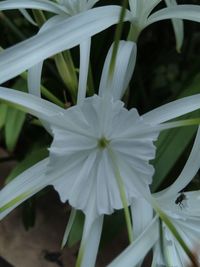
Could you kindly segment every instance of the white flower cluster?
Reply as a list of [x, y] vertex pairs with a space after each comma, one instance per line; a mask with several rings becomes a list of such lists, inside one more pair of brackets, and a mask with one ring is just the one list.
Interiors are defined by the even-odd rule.
[[[152, 182], [155, 167], [149, 161], [155, 158], [156, 150], [154, 143], [162, 130], [187, 125], [190, 121], [168, 121], [200, 108], [200, 94], [187, 97], [171, 102], [140, 116], [136, 109], [127, 110], [121, 100], [132, 77], [136, 60], [136, 44], [138, 36], [144, 28], [155, 22], [171, 18], [175, 34], [177, 50], [181, 49], [183, 38], [183, 19], [200, 22], [200, 5], [178, 5], [175, 0], [165, 0], [166, 7], [154, 12], [154, 8], [163, 0], [129, 0], [129, 5], [122, 20], [130, 22], [130, 30], [127, 41], [119, 41], [113, 72], [109, 72], [114, 51], [113, 44], [108, 52], [103, 69], [98, 94], [86, 98], [86, 93], [91, 41], [91, 37], [111, 26], [118, 23], [122, 7], [114, 5], [96, 6], [98, 0], [8, 0], [0, 2], [0, 10], [19, 9], [28, 21], [36, 25], [37, 21], [33, 20], [27, 10], [31, 9], [45, 11], [51, 13], [50, 18], [45, 21], [36, 35], [9, 48], [0, 53], [0, 82], [2, 83], [28, 70], [28, 81], [29, 93], [25, 93], [12, 89], [0, 87], [0, 99], [16, 104], [41, 120], [44, 126], [54, 138], [49, 150], [49, 156], [19, 175], [0, 191], [0, 218], [3, 218], [18, 205], [48, 185], [53, 185], [60, 196], [62, 203], [68, 201], [75, 210], [82, 210], [85, 215], [85, 220], [82, 240], [76, 266], [87, 267], [94, 267], [103, 225], [103, 215], [112, 213], [117, 209], [124, 208], [129, 237], [131, 244], [108, 266], [113, 267], [126, 267], [141, 266], [143, 260], [149, 250], [153, 248], [152, 266], [169, 266], [174, 267], [199, 266], [200, 260], [198, 256], [200, 233], [200, 196], [199, 191], [179, 193], [187, 186], [199, 169], [200, 163], [200, 132], [198, 131], [191, 153], [180, 175], [171, 186], [160, 192], [152, 194], [149, 187]], [[67, 109], [62, 108], [55, 104], [40, 98], [40, 90], [42, 67], [44, 60], [60, 52], [71, 48], [80, 45], [80, 63], [77, 99], [77, 104]]]

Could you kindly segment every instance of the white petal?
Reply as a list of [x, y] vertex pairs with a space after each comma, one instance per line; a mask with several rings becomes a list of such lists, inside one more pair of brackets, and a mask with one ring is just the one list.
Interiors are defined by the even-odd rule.
[[112, 263], [107, 266], [110, 267], [123, 267], [121, 266], [128, 267], [133, 267], [144, 258], [147, 253], [157, 240], [159, 238], [158, 233], [159, 233], [158, 226], [158, 222], [157, 218], [155, 218], [144, 231], [132, 244], [128, 246], [128, 248], [123, 251]]
[[[34, 94], [32, 95], [40, 96], [41, 94], [40, 90], [41, 82], [42, 69], [43, 65], [43, 61], [42, 61], [37, 64], [31, 67], [28, 71], [28, 87], [29, 93]], [[38, 34], [43, 32], [48, 29], [49, 29], [53, 26], [63, 21], [67, 18], [67, 15], [56, 15], [51, 18], [46, 22], [43, 25], [39, 31]]]
[[[200, 213], [200, 191], [199, 190], [195, 191], [185, 192], [187, 205], [187, 214], [189, 214], [191, 216], [195, 216], [199, 217]], [[197, 229], [200, 231], [200, 228]]]
[[99, 216], [96, 215], [95, 198], [96, 198], [94, 190], [91, 195], [91, 198], [89, 203], [88, 204], [87, 211], [85, 216], [85, 220], [83, 232], [83, 236], [81, 242], [80, 250], [78, 260], [80, 259], [79, 266], [82, 267], [94, 267], [95, 265], [99, 244], [102, 230], [103, 222], [103, 215]]
[[[139, 199], [134, 199], [134, 201], [132, 205], [131, 206], [131, 210], [133, 229], [133, 240], [134, 240], [139, 237], [152, 220], [153, 218], [153, 210], [151, 206], [146, 200], [142, 198], [137, 198]], [[142, 259], [141, 262], [136, 266], [138, 267], [142, 266]]]
[[160, 10], [152, 14], [148, 19], [147, 25], [149, 25], [153, 23], [161, 20], [177, 18], [178, 19], [184, 19], [193, 21], [200, 22], [199, 11], [200, 13], [200, 6], [198, 5], [179, 5], [172, 7], [168, 7]]
[[77, 103], [78, 103], [83, 100], [86, 96], [87, 82], [88, 75], [89, 63], [90, 53], [91, 39], [89, 38], [88, 40], [84, 41], [80, 44], [80, 61], [79, 78], [78, 95], [77, 99]]
[[154, 172], [154, 167], [149, 164], [148, 172], [147, 173], [143, 173], [140, 169], [136, 169], [135, 166], [130, 166], [129, 162], [125, 161], [124, 159], [117, 155], [118, 157], [118, 164], [120, 172], [126, 191], [128, 198], [128, 204], [132, 203], [132, 199], [135, 198], [141, 197], [146, 199], [149, 200], [150, 194], [149, 185], [152, 181], [152, 177]]
[[134, 240], [139, 237], [139, 236], [145, 229], [149, 224], [153, 218], [153, 210], [151, 206], [146, 200], [142, 198], [137, 198], [139, 199], [134, 199], [133, 204], [131, 204], [131, 210], [133, 225], [133, 240]]
[[0, 4], [0, 10], [4, 10], [21, 9], [37, 9], [52, 12], [56, 14], [60, 14], [63, 13], [64, 15], [65, 10], [62, 6], [51, 1], [45, 0], [46, 1], [40, 0], [22, 0], [18, 1], [14, 0], [8, 0], [6, 1], [1, 1]]
[[51, 116], [51, 117], [50, 121], [53, 122], [53, 116], [64, 113], [62, 112], [65, 110], [52, 103], [34, 96], [26, 93], [20, 92], [16, 90], [10, 89], [4, 87], [0, 87], [0, 98], [1, 100], [5, 100], [18, 105], [22, 107], [28, 112], [37, 117], [45, 120], [49, 117]]
[[99, 90], [99, 94], [100, 96], [109, 95], [115, 100], [120, 99], [123, 95], [129, 83], [132, 76], [135, 65], [136, 59], [136, 44], [132, 42], [126, 41], [120, 41], [118, 48], [114, 70], [113, 77], [110, 77], [110, 70], [109, 72], [111, 60], [112, 57], [113, 45], [111, 47], [106, 58], [101, 78]]
[[[97, 218], [94, 221], [91, 225], [87, 230], [89, 233], [87, 237], [83, 240], [83, 244], [84, 250], [83, 257], [81, 263], [81, 267], [94, 267], [95, 265], [97, 254], [99, 246], [103, 223], [103, 215], [102, 215]], [[84, 225], [84, 229], [85, 231], [85, 227]]]
[[[50, 153], [50, 164], [48, 165], [47, 172], [46, 171], [47, 176], [52, 176], [52, 184], [58, 192], [62, 202], [66, 202], [69, 198], [71, 192], [71, 188], [78, 178], [82, 169], [87, 158], [87, 153], [86, 155], [83, 153], [79, 153], [79, 155], [75, 154], [70, 157], [57, 157], [59, 156], [53, 157]], [[82, 168], [80, 169], [76, 166], [81, 166]], [[84, 189], [86, 190], [87, 189], [84, 185]]]
[[[184, 37], [184, 34], [183, 21], [179, 19], [172, 19], [172, 22], [173, 26], [176, 39], [176, 48], [178, 52], [180, 52], [182, 45]], [[176, 0], [165, 0], [166, 4], [169, 7], [174, 6], [178, 5], [177, 4]]]
[[200, 108], [200, 94], [197, 94], [192, 96], [181, 98], [183, 99], [176, 100], [169, 103], [161, 106], [153, 110], [148, 112], [142, 116], [145, 122], [149, 123], [149, 124], [153, 125], [167, 121], [183, 115], [198, 109]]
[[76, 215], [76, 210], [74, 209], [72, 209], [69, 217], [67, 225], [65, 231], [62, 242], [62, 248], [65, 246], [68, 240], [69, 235], [73, 225]]
[[0, 219], [1, 219], [7, 215], [7, 214], [24, 201], [32, 196], [42, 189], [50, 183], [49, 178], [45, 177], [45, 173], [46, 169], [49, 159], [48, 158], [46, 159], [41, 161], [32, 167], [28, 169], [19, 175], [2, 189], [0, 192]]
[[41, 78], [42, 72], [43, 62], [41, 62], [39, 63], [28, 70], [28, 89], [29, 93], [39, 97], [41, 96], [40, 88], [41, 84]]
[[95, 181], [96, 173], [95, 163], [96, 157], [96, 152], [91, 152], [90, 154], [86, 152], [79, 152], [69, 156], [65, 156], [60, 157], [50, 154], [50, 163], [48, 169], [47, 175], [54, 177], [53, 185], [58, 192], [62, 201], [65, 202], [68, 200], [73, 207], [85, 211], [87, 208], [88, 201], [90, 201], [91, 189]]
[[[53, 26], [49, 29], [12, 47], [7, 49], [0, 54], [0, 83], [1, 83], [17, 75], [41, 61], [57, 53], [62, 51], [73, 47], [79, 44], [88, 38], [118, 22], [119, 16], [121, 9], [119, 6], [106, 6], [92, 9], [72, 17]], [[125, 20], [131, 19], [131, 15], [127, 10]]]

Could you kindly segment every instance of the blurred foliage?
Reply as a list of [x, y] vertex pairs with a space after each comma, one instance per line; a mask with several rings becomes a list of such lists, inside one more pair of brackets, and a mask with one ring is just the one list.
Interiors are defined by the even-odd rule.
[[[200, 25], [197, 23], [185, 21], [185, 36], [182, 50], [179, 55], [175, 48], [175, 40], [172, 26], [170, 21], [163, 21], [152, 25], [143, 31], [138, 41], [138, 51], [137, 62], [133, 77], [131, 81], [128, 93], [124, 99], [128, 108], [136, 107], [141, 114], [170, 101], [200, 92]], [[13, 158], [19, 162], [17, 166], [8, 177], [8, 182], [18, 174], [48, 155], [47, 149], [52, 139], [48, 133], [40, 126], [34, 124], [34, 118], [28, 116], [22, 112], [4, 103], [0, 103], [0, 123], [1, 133], [0, 146]], [[156, 169], [152, 190], [155, 191], [168, 185], [174, 181], [179, 173], [190, 151], [197, 127], [186, 127], [166, 131], [162, 133], [156, 143], [157, 148], [157, 156], [153, 163]], [[76, 47], [70, 50], [70, 57], [67, 51], [62, 58], [60, 54], [56, 61], [52, 58], [45, 61], [42, 79], [42, 85], [62, 102], [66, 108], [74, 103], [71, 87], [77, 87], [79, 51]], [[0, 44], [4, 49], [37, 33], [39, 29], [32, 25], [17, 11], [0, 12], [1, 31], [0, 36]], [[114, 26], [93, 37], [92, 44], [90, 71], [88, 86], [88, 95], [97, 92], [103, 64], [108, 50], [113, 41], [115, 30]], [[105, 219], [104, 234], [102, 241], [102, 247], [125, 227], [123, 215], [120, 211]], [[82, 231], [83, 215], [78, 212], [68, 240], [68, 245], [72, 246], [80, 239]], [[23, 220], [27, 229], [34, 224], [35, 209], [34, 200], [30, 200], [24, 204]], [[73, 72], [74, 84], [70, 81], [66, 81], [65, 77], [59, 75], [59, 70], [56, 66], [57, 61], [64, 59], [71, 63], [69, 70]], [[19, 76], [4, 85], [19, 90], [26, 91], [26, 81]], [[198, 173], [189, 188], [200, 188], [200, 179]], [[129, 23], [124, 23], [122, 38], [126, 38], [129, 28]], [[119, 4], [118, 0], [111, 1], [101, 1], [96, 5], [111, 4]], [[191, 0], [189, 4], [199, 4], [198, 0]], [[30, 11], [33, 18], [39, 15]], [[188, 1], [179, 0], [178, 3], [188, 3]], [[194, 115], [200, 117], [199, 110]], [[48, 18], [50, 14], [44, 13]]]

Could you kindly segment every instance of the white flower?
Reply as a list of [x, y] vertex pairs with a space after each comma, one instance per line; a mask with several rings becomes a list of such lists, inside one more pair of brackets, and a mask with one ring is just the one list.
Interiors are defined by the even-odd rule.
[[[200, 221], [200, 217], [199, 213], [200, 209], [200, 191], [195, 191], [179, 193], [192, 179], [198, 170], [200, 165], [200, 129], [199, 129], [190, 155], [181, 173], [174, 183], [166, 189], [162, 191], [152, 195], [152, 200], [149, 201], [141, 199], [132, 204], [133, 216], [137, 218], [135, 222], [135, 242], [128, 247], [120, 256], [109, 265], [110, 267], [127, 266], [138, 266], [137, 264], [144, 259], [145, 255], [154, 244], [152, 266], [159, 267], [169, 266], [174, 267], [181, 267], [190, 266], [192, 258], [193, 261], [192, 266], [199, 266], [200, 260], [199, 255]], [[158, 214], [152, 221], [153, 214], [153, 207]], [[157, 217], [161, 215], [161, 220]]]
[[[52, 125], [54, 140], [50, 148], [49, 165], [47, 168], [47, 175], [55, 178], [53, 185], [59, 193], [63, 202], [69, 200], [70, 204], [77, 209], [87, 211], [88, 202], [90, 202], [90, 196], [92, 191], [96, 192], [95, 203], [97, 214], [109, 214], [115, 209], [121, 209], [122, 205], [118, 188], [116, 181], [114, 168], [110, 152], [111, 149], [116, 158], [116, 162], [122, 176], [129, 205], [132, 198], [137, 197], [148, 192], [148, 185], [152, 182], [153, 168], [148, 162], [155, 157], [155, 149], [153, 142], [157, 136], [157, 132], [144, 134], [143, 129], [151, 129], [151, 125], [144, 122], [135, 109], [129, 111], [124, 108], [122, 102], [97, 96], [86, 99], [82, 104], [71, 108], [59, 115], [57, 119], [62, 122], [62, 127]], [[69, 121], [72, 126], [69, 125]]]
[[[180, 51], [183, 42], [184, 34], [183, 23], [182, 19], [200, 22], [199, 15], [200, 9], [200, 5], [191, 5], [183, 4], [185, 5], [177, 4], [177, 0], [129, 0], [129, 4], [132, 15], [132, 24], [129, 35], [129, 40], [136, 41], [142, 30], [152, 24], [152, 23], [167, 19], [171, 19], [172, 21], [174, 31], [176, 40], [176, 45], [177, 51]], [[165, 2], [167, 6], [166, 8], [162, 8], [155, 11], [154, 12], [154, 8], [161, 2]]]
[[[199, 247], [200, 233], [200, 191], [192, 191], [190, 192], [185, 192], [181, 194], [177, 194], [173, 197], [163, 198], [165, 199], [160, 198], [158, 199], [159, 203], [159, 207], [163, 210], [174, 226], [189, 250], [192, 255], [197, 264], [192, 266], [200, 266], [196, 262], [200, 263], [199, 253], [200, 245]], [[156, 244], [154, 250], [154, 260], [155, 266], [164, 266], [183, 267], [188, 266], [192, 263], [190, 259], [176, 238], [165, 224], [163, 222], [160, 231], [162, 231], [162, 235], [159, 240]], [[161, 241], [162, 243], [162, 248], [161, 245]]]
[[[200, 230], [200, 191], [194, 191], [178, 193], [184, 189], [189, 183], [197, 172], [200, 166], [200, 155], [199, 151], [200, 147], [200, 130], [199, 128], [192, 151], [181, 173], [175, 182], [165, 190], [154, 195], [156, 201], [161, 209], [169, 219], [182, 239], [182, 240], [191, 256], [189, 257], [186, 252], [180, 244], [180, 239], [172, 234], [171, 229], [166, 226], [164, 222], [162, 224], [162, 230], [163, 234], [159, 241], [156, 243], [154, 251], [154, 261], [157, 267], [165, 263], [169, 265], [169, 266], [180, 267], [190, 266], [192, 257], [194, 266], [199, 266], [200, 260], [198, 256], [200, 247], [199, 248]], [[163, 243], [162, 249], [160, 246], [161, 242]]]
[[[0, 192], [0, 218], [6, 216], [12, 209], [47, 185], [53, 185], [63, 201], [69, 201], [74, 208], [84, 210], [86, 217], [80, 255], [84, 247], [84, 255], [81, 266], [88, 267], [94, 265], [103, 221], [103, 214], [109, 214], [115, 209], [121, 209], [124, 205], [123, 199], [127, 200], [125, 204], [130, 205], [134, 199], [143, 198], [150, 199], [149, 185], [152, 181], [153, 169], [149, 162], [155, 155], [155, 149], [153, 142], [161, 130], [186, 124], [181, 122], [163, 123], [169, 120], [200, 108], [200, 95], [191, 96], [169, 103], [140, 116], [135, 109], [129, 111], [123, 107], [123, 103], [119, 100], [131, 75], [134, 64], [130, 64], [126, 58], [133, 58], [133, 42], [121, 42], [118, 50], [117, 61], [125, 64], [116, 64], [113, 79], [109, 79], [106, 69], [109, 67], [112, 50], [110, 50], [105, 64], [98, 96], [87, 98], [74, 107], [65, 110], [53, 104], [38, 97], [7, 88], [0, 87], [0, 99], [12, 102], [18, 105], [43, 121], [52, 129], [53, 137], [53, 142], [50, 148], [50, 154], [48, 158], [31, 167], [3, 188]], [[91, 231], [95, 234], [90, 235]]]

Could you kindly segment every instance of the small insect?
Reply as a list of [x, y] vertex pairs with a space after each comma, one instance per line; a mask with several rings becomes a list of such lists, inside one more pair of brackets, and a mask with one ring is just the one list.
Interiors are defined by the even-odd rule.
[[175, 201], [175, 204], [179, 205], [179, 207], [183, 208], [184, 204], [183, 206], [183, 201], [186, 200], [186, 195], [183, 193], [181, 193], [177, 198]]

